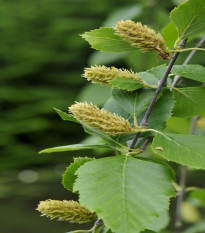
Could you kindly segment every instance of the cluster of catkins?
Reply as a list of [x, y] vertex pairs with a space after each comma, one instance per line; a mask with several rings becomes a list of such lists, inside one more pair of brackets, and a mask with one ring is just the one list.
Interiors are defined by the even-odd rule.
[[[108, 112], [104, 109], [100, 109], [96, 106], [86, 103], [76, 103], [69, 108], [69, 113], [73, 115], [74, 118], [82, 124], [101, 132], [110, 136], [114, 136], [127, 133], [133, 133], [138, 131], [139, 127], [130, 125], [128, 121], [122, 117], [114, 113]], [[142, 25], [140, 22], [136, 23], [130, 20], [118, 22], [115, 28], [116, 34], [118, 35], [133, 46], [139, 48], [143, 51], [155, 51], [159, 52], [159, 56], [165, 59], [170, 59], [168, 51], [163, 38], [159, 33], [157, 34], [154, 30]], [[43, 214], [51, 218], [51, 219], [56, 218], [59, 220], [64, 220], [73, 223], [83, 223], [97, 220], [97, 214], [89, 211], [86, 206], [81, 206], [78, 202], [70, 201], [47, 200], [45, 201], [41, 201], [37, 209], [39, 211]], [[98, 84], [112, 86], [112, 82], [111, 81], [117, 78], [125, 78], [137, 81], [143, 84], [147, 84], [135, 73], [124, 69], [118, 69], [114, 67], [98, 66], [94, 66], [85, 69], [85, 73], [83, 75], [86, 79]]]

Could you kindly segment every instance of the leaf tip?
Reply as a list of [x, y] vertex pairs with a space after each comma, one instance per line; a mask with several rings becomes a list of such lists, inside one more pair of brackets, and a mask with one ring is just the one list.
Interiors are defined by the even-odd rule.
[[38, 152], [39, 156], [40, 155], [44, 153], [49, 153], [48, 150], [49, 149], [45, 149]]

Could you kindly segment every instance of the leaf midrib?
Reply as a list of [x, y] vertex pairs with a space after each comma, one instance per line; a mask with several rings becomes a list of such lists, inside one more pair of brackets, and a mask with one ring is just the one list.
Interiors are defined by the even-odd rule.
[[[125, 157], [122, 170], [122, 198], [124, 213], [125, 218], [126, 222], [125, 220], [126, 223], [128, 222], [127, 209], [125, 199], [125, 173], [126, 165], [128, 157], [129, 156], [125, 156]], [[125, 227], [126, 228], [126, 232], [128, 232], [128, 228], [127, 223]]]

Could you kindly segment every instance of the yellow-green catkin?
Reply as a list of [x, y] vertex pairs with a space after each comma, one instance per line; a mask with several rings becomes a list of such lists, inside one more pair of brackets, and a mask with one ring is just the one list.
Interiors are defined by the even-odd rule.
[[171, 57], [169, 54], [164, 40], [160, 33], [156, 33], [153, 29], [150, 28], [145, 25], [144, 26], [139, 22], [135, 23], [134, 21], [130, 20], [126, 20], [124, 21], [119, 21], [116, 25], [116, 30], [118, 35], [120, 36], [126, 41], [132, 45], [137, 47], [144, 51], [155, 51], [159, 52], [159, 56], [160, 56], [165, 60], [171, 59]]
[[65, 201], [54, 200], [50, 200], [50, 199], [45, 201], [41, 201], [38, 206], [37, 210], [42, 213], [42, 216], [47, 216], [53, 219], [55, 218], [60, 221], [67, 221], [71, 223], [83, 223], [90, 222], [98, 219], [96, 213], [94, 213], [90, 212], [88, 208], [84, 206], [81, 206], [78, 202], [74, 201], [69, 201], [63, 200]]
[[135, 80], [139, 82], [143, 83], [142, 79], [135, 73], [131, 71], [129, 71], [125, 69], [118, 69], [114, 67], [99, 66], [95, 65], [96, 66], [92, 66], [89, 68], [85, 68], [84, 74], [82, 76], [86, 78], [88, 80], [98, 84], [112, 86], [109, 82], [110, 81], [116, 78], [125, 78]]
[[129, 122], [122, 117], [117, 115], [118, 114], [108, 112], [104, 109], [100, 109], [96, 106], [91, 104], [85, 103], [87, 102], [83, 103], [80, 102], [75, 104], [70, 107], [69, 106], [69, 110], [77, 120], [82, 122], [86, 124], [90, 127], [109, 135], [113, 136], [126, 133], [135, 132], [136, 128], [132, 128], [132, 127]]

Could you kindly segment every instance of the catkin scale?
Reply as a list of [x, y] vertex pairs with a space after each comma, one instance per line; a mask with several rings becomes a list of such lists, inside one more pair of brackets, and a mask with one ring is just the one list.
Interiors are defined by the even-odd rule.
[[117, 23], [115, 28], [118, 35], [122, 37], [122, 38], [133, 46], [135, 46], [139, 48], [143, 51], [155, 51], [159, 52], [159, 56], [163, 58], [162, 59], [166, 60], [171, 59], [171, 56], [170, 56], [164, 40], [160, 33], [157, 33], [152, 29], [146, 26], [147, 25], [143, 26], [140, 22], [135, 23], [134, 21], [130, 20], [126, 20], [124, 21], [120, 21]]
[[54, 200], [50, 200], [50, 199], [45, 201], [41, 201], [38, 206], [37, 210], [42, 213], [42, 216], [47, 216], [51, 218], [52, 219], [56, 218], [60, 221], [67, 221], [71, 223], [83, 223], [90, 222], [96, 220], [97, 220], [97, 216], [95, 212], [94, 213], [90, 212], [88, 208], [84, 206], [81, 206], [78, 202], [74, 201], [69, 201], [63, 200], [65, 201]]
[[89, 104], [85, 102], [86, 103], [77, 103], [68, 108], [70, 109], [69, 110], [77, 120], [82, 122], [86, 124], [90, 127], [109, 135], [114, 136], [121, 134], [135, 132], [137, 128], [132, 128], [132, 127], [127, 120], [126, 120], [122, 117], [112, 113], [108, 112], [104, 109], [100, 109], [96, 106]]

